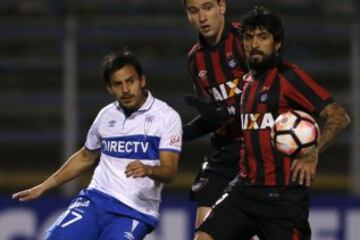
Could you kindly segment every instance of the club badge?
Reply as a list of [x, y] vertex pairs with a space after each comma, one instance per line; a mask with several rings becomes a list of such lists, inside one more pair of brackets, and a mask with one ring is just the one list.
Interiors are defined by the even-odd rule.
[[147, 135], [149, 131], [153, 120], [154, 120], [155, 116], [151, 115], [147, 115], [146, 117], [145, 115], [144, 129], [145, 135]]
[[200, 70], [198, 74], [198, 76], [200, 79], [201, 80], [206, 80], [207, 78], [207, 71], [205, 70]]

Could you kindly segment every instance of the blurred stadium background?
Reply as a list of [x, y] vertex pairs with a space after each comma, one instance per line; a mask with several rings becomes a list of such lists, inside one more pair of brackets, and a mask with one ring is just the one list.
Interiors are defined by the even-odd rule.
[[[149, 87], [156, 96], [166, 101], [181, 113], [184, 123], [195, 115], [194, 110], [183, 103], [182, 96], [193, 92], [186, 68], [186, 54], [196, 39], [195, 33], [188, 23], [183, 8], [182, 1], [154, 0], [0, 0], [0, 154], [0, 240], [30, 240], [41, 239], [43, 231], [76, 192], [88, 183], [91, 173], [48, 194], [44, 199], [21, 205], [10, 199], [11, 193], [38, 183], [60, 166], [65, 157], [83, 145], [87, 130], [99, 109], [112, 100], [105, 89], [101, 74], [101, 63], [103, 55], [114, 49], [129, 45], [142, 60]], [[315, 240], [358, 240], [360, 235], [360, 55], [360, 0], [254, 0], [250, 1], [228, 0], [227, 16], [233, 20], [239, 19], [240, 15], [256, 5], [266, 6], [283, 17], [286, 34], [286, 44], [284, 56], [310, 72], [317, 81], [328, 88], [336, 99], [350, 114], [353, 123], [331, 148], [321, 155], [317, 179], [312, 189], [314, 197], [311, 218]], [[203, 154], [209, 151], [209, 141], [207, 137], [184, 145], [178, 177], [174, 183], [165, 188], [163, 214], [159, 229], [147, 239], [168, 240], [179, 240], [190, 239], [194, 206], [187, 201], [187, 192], [196, 171], [200, 166]]]

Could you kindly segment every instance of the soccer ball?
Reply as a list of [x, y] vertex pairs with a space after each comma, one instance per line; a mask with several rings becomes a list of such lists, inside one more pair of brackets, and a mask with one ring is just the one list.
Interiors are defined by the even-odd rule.
[[284, 155], [293, 158], [300, 158], [305, 156], [313, 150], [317, 145], [319, 139], [320, 131], [318, 126], [316, 122], [311, 115], [302, 111], [296, 110], [292, 110], [282, 114], [277, 117], [271, 130], [271, 140], [274, 148]]

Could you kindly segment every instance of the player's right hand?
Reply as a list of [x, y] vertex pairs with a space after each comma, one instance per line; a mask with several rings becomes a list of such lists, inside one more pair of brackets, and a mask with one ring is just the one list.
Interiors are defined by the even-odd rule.
[[291, 167], [292, 173], [292, 181], [295, 182], [298, 178], [298, 183], [301, 185], [306, 185], [308, 188], [315, 179], [316, 173], [316, 169], [318, 162], [318, 149], [316, 149], [313, 151], [308, 155], [302, 158], [298, 159], [294, 159]]
[[39, 197], [44, 193], [44, 188], [41, 183], [38, 185], [32, 188], [12, 194], [12, 198], [15, 199], [16, 199], [22, 202], [38, 198]]

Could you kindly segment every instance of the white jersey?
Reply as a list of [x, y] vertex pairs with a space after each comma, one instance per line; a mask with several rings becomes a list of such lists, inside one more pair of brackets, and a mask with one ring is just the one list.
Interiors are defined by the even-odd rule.
[[101, 150], [100, 162], [96, 168], [88, 189], [95, 189], [111, 196], [138, 211], [158, 218], [159, 214], [159, 206], [161, 198], [162, 183], [155, 181], [148, 177], [142, 178], [125, 177], [125, 169], [128, 163], [134, 160], [139, 160], [145, 164], [154, 166], [160, 164], [159, 155], [159, 151], [167, 151], [180, 152], [182, 141], [182, 126], [180, 117], [177, 112], [164, 102], [154, 98], [149, 91], [147, 99], [141, 108], [127, 118], [122, 109], [116, 102], [108, 105], [101, 110], [92, 125], [87, 136], [85, 147], [90, 150]]

